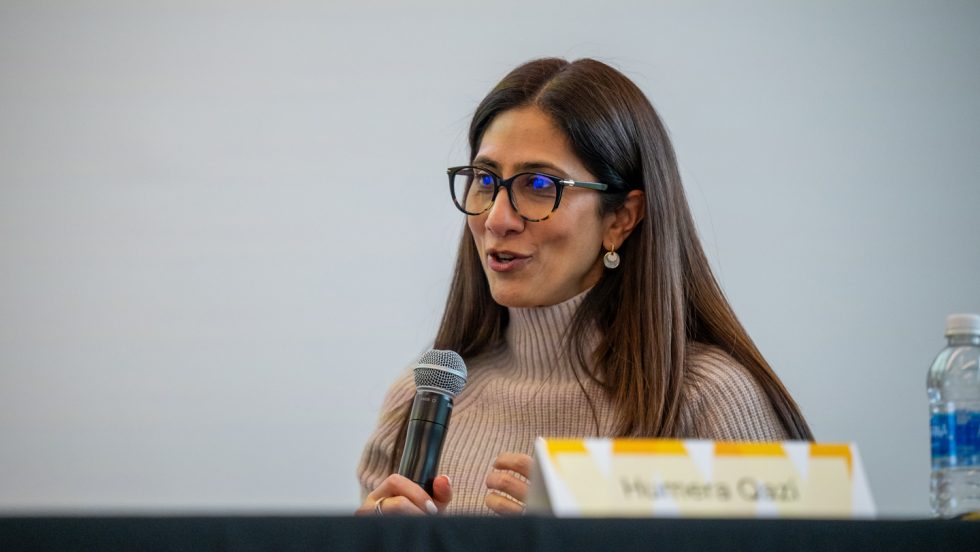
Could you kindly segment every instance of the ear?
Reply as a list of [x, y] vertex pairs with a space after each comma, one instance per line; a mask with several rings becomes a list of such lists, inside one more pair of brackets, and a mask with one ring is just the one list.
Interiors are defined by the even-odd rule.
[[613, 212], [606, 215], [605, 222], [606, 226], [603, 237], [602, 249], [619, 249], [637, 225], [645, 217], [645, 196], [642, 190], [632, 190], [628, 194], [623, 205]]

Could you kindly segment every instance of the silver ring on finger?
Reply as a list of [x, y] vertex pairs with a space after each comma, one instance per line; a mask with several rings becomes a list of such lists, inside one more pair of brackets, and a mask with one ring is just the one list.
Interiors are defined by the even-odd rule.
[[375, 502], [374, 511], [377, 516], [385, 516], [382, 509], [382, 505], [383, 501], [391, 497], [382, 497]]

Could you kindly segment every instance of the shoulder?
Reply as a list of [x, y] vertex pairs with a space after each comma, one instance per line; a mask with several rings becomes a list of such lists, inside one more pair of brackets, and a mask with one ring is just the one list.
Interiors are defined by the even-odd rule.
[[385, 395], [381, 410], [381, 416], [384, 417], [385, 413], [393, 409], [397, 409], [414, 396], [416, 389], [414, 377], [414, 368], [418, 362], [414, 361], [400, 372], [398, 376], [390, 386]]
[[763, 390], [746, 368], [727, 353], [716, 346], [696, 342], [689, 345], [686, 354], [686, 378], [685, 385], [690, 391], [722, 400], [730, 400], [756, 397], [764, 394]]
[[694, 342], [687, 349], [686, 371], [681, 408], [680, 429], [683, 437], [723, 440], [753, 440], [766, 441], [786, 439], [789, 435], [778, 417], [768, 397], [759, 383], [747, 369], [726, 352], [715, 346]]
[[392, 470], [401, 431], [415, 393], [413, 370], [414, 362], [403, 371], [389, 388], [382, 404], [377, 424], [366, 442], [357, 471], [357, 475], [364, 495], [370, 492], [388, 476]]

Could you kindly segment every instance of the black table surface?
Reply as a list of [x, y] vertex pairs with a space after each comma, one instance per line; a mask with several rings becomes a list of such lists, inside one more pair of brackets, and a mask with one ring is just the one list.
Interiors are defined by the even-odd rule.
[[980, 551], [980, 522], [929, 520], [808, 520], [658, 519], [559, 519], [540, 517], [492, 518], [470, 517], [399, 517], [239, 516], [94, 516], [0, 517], [0, 551], [39, 550], [141, 550], [304, 551], [309, 550], [392, 551], [415, 550], [535, 550], [558, 551], [593, 550], [666, 550], [671, 552], [717, 550], [888, 550]]

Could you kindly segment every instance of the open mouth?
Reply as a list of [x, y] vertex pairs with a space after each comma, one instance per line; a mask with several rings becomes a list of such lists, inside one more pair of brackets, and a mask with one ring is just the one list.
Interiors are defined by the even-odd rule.
[[524, 266], [531, 258], [531, 257], [509, 252], [492, 251], [487, 254], [488, 267], [495, 272], [508, 272], [516, 270]]

